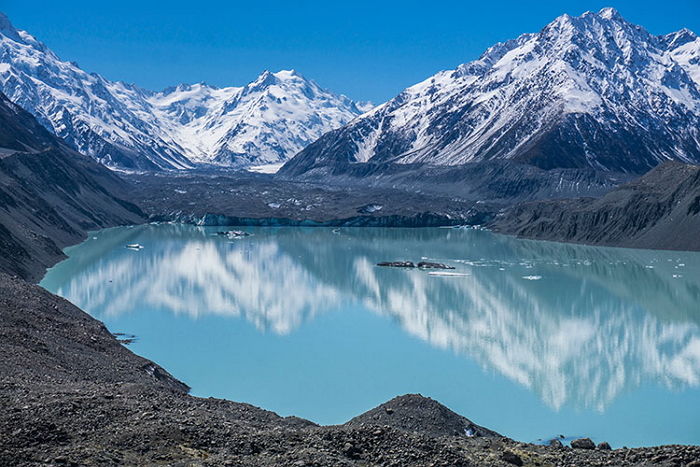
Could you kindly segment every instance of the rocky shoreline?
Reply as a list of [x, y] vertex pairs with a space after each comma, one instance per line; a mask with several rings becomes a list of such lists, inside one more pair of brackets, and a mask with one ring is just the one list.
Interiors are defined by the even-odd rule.
[[503, 210], [487, 224], [490, 229], [500, 233], [533, 239], [606, 246], [693, 251], [700, 251], [700, 166], [671, 162], [666, 162], [639, 178], [623, 185], [598, 198], [582, 198], [542, 200], [517, 204]]
[[0, 272], [0, 405], [0, 465], [123, 465], [362, 466], [373, 465], [394, 466], [413, 465], [436, 466], [571, 466], [646, 465], [700, 467], [700, 446], [668, 446], [628, 449], [590, 449], [584, 442], [581, 448], [566, 447], [556, 442], [546, 446], [518, 442], [502, 436], [455, 413], [431, 399], [416, 395], [399, 396], [339, 426], [321, 426], [296, 417], [283, 417], [245, 403], [189, 396], [188, 387], [156, 364], [133, 354], [99, 322], [67, 301], [21, 279]]

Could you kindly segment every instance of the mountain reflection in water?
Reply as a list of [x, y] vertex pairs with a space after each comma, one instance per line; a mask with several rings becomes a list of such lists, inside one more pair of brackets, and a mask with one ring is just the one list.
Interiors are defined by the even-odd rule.
[[[671, 389], [700, 386], [700, 254], [601, 248], [518, 240], [484, 232], [453, 229], [343, 229], [337, 234], [328, 229], [279, 228], [247, 229], [255, 235], [234, 241], [215, 235], [216, 229], [177, 225], [159, 225], [102, 231], [84, 244], [70, 249], [70, 261], [58, 265], [41, 284], [100, 318], [128, 313], [145, 305], [194, 318], [207, 314], [245, 318], [263, 332], [290, 334], [318, 315], [351, 303], [392, 318], [406, 332], [440, 348], [468, 357], [537, 393], [545, 403], [556, 410], [565, 405], [602, 410], [620, 394], [648, 382], [659, 382]], [[435, 276], [423, 271], [375, 267], [376, 262], [387, 260], [419, 260], [423, 257], [449, 263], [468, 276]], [[123, 246], [137, 239], [146, 248], [130, 252]], [[84, 246], [99, 241], [99, 251]], [[61, 274], [61, 268], [71, 268], [71, 274]]]

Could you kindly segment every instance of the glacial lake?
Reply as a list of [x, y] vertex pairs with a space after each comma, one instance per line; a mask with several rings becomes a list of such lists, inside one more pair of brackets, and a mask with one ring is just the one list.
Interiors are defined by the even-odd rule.
[[[109, 229], [93, 233], [84, 243], [67, 249], [68, 259], [49, 270], [41, 285], [86, 310], [113, 331], [138, 336], [128, 348], [154, 361], [191, 386], [193, 395], [247, 402], [286, 415], [296, 415], [323, 424], [339, 424], [395, 396], [417, 392], [437, 400], [479, 424], [521, 441], [535, 442], [560, 435], [609, 441], [614, 447], [675, 443], [700, 445], [700, 253], [600, 248], [513, 239], [483, 231], [462, 229], [306, 228], [244, 228], [251, 236], [234, 240], [215, 234], [223, 228], [163, 224]], [[393, 260], [438, 261], [454, 266], [456, 275], [435, 275], [427, 271], [376, 267], [376, 262]], [[125, 248], [134, 242], [144, 246], [139, 251]]]

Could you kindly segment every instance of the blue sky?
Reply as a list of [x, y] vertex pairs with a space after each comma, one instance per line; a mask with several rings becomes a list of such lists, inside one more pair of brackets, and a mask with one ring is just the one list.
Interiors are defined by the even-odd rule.
[[379, 103], [392, 97], [406, 87], [424, 79], [442, 69], [451, 68], [478, 57], [486, 48], [496, 42], [516, 37], [521, 33], [537, 31], [563, 12], [574, 15], [608, 6], [616, 7], [624, 17], [658, 35], [686, 27], [700, 33], [700, 0], [653, 1], [649, 0], [599, 1], [402, 1], [246, 1], [142, 1], [97, 2], [93, 0], [51, 1], [2, 0], [0, 7], [18, 28], [30, 31], [64, 59], [76, 61], [86, 70], [100, 73], [110, 79], [131, 82], [150, 89], [159, 89], [182, 82], [204, 81], [217, 86], [246, 84], [265, 69], [276, 70], [293, 68], [327, 88], [355, 99]]

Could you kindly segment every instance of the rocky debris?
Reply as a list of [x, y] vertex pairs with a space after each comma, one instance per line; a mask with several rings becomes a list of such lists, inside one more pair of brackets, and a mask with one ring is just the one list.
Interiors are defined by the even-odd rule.
[[383, 207], [382, 205], [376, 204], [368, 204], [357, 209], [357, 212], [360, 213], [365, 214], [369, 214], [374, 213], [380, 211]]
[[518, 204], [500, 212], [487, 226], [497, 232], [535, 239], [624, 247], [682, 250], [700, 250], [700, 193], [700, 166], [669, 162], [657, 167], [638, 179], [621, 186], [599, 198], [580, 198], [540, 201]]
[[251, 235], [250, 233], [244, 231], [236, 230], [233, 230], [229, 231], [219, 231], [215, 234], [219, 236], [224, 236], [230, 239], [235, 239], [247, 237]]
[[395, 261], [391, 262], [383, 262], [377, 263], [377, 266], [384, 267], [410, 268], [415, 268], [416, 266], [413, 262], [409, 261]]
[[600, 450], [611, 450], [611, 447], [609, 443], [607, 442], [602, 442], [597, 445], [597, 449]]
[[0, 273], [0, 408], [0, 465], [185, 465], [212, 466], [229, 465], [257, 467], [275, 465], [330, 467], [381, 465], [489, 466], [508, 467], [517, 458], [502, 454], [510, 451], [526, 465], [598, 465], [635, 466], [659, 460], [660, 465], [690, 465], [700, 457], [700, 446], [667, 446], [609, 451], [599, 450], [560, 449], [516, 442], [477, 425], [433, 400], [415, 394], [398, 397], [339, 426], [320, 427], [311, 422], [294, 417], [282, 417], [251, 405], [210, 398], [196, 398], [187, 394], [188, 388], [154, 363], [133, 354], [113, 337], [103, 325], [70, 303], [21, 280]]
[[409, 268], [432, 269], [451, 270], [456, 268], [442, 263], [432, 262], [426, 262], [422, 261], [416, 264], [411, 261], [392, 261], [388, 262], [383, 262], [377, 263], [377, 266], [386, 267]]
[[419, 432], [433, 436], [486, 437], [502, 437], [497, 433], [487, 429], [454, 412], [432, 399], [424, 397], [418, 394], [410, 394], [397, 397], [365, 413], [358, 416], [347, 422], [345, 426], [366, 426], [373, 425], [386, 426], [412, 432]]
[[[492, 218], [495, 212], [503, 207], [502, 203], [484, 203], [476, 205], [473, 199], [460, 197], [452, 193], [428, 193], [381, 186], [339, 185], [292, 181], [257, 174], [220, 171], [213, 173], [201, 170], [189, 173], [137, 174], [122, 175], [135, 186], [131, 194], [154, 221], [170, 221], [220, 227], [241, 226], [319, 226], [334, 227], [345, 226], [422, 227], [482, 223]], [[382, 210], [371, 213], [357, 213], [357, 205], [367, 204], [376, 199], [383, 199]], [[173, 196], [173, 189], [184, 189], [188, 196]]]
[[136, 335], [125, 333], [119, 332], [112, 333], [112, 334], [116, 339], [119, 342], [123, 344], [128, 345], [138, 341], [138, 337]]
[[559, 439], [553, 438], [555, 439], [550, 440], [548, 444], [550, 447], [557, 448], [563, 448], [563, 444]]
[[507, 462], [514, 465], [518, 466], [522, 466], [523, 465], [523, 461], [519, 455], [511, 451], [507, 450], [502, 453], [502, 459]]
[[446, 265], [442, 263], [432, 262], [419, 262], [417, 266], [418, 268], [425, 269], [446, 269], [444, 270], [452, 269], [456, 269], [452, 266]]
[[577, 449], [595, 449], [596, 446], [590, 438], [582, 438], [571, 441], [571, 447]]

